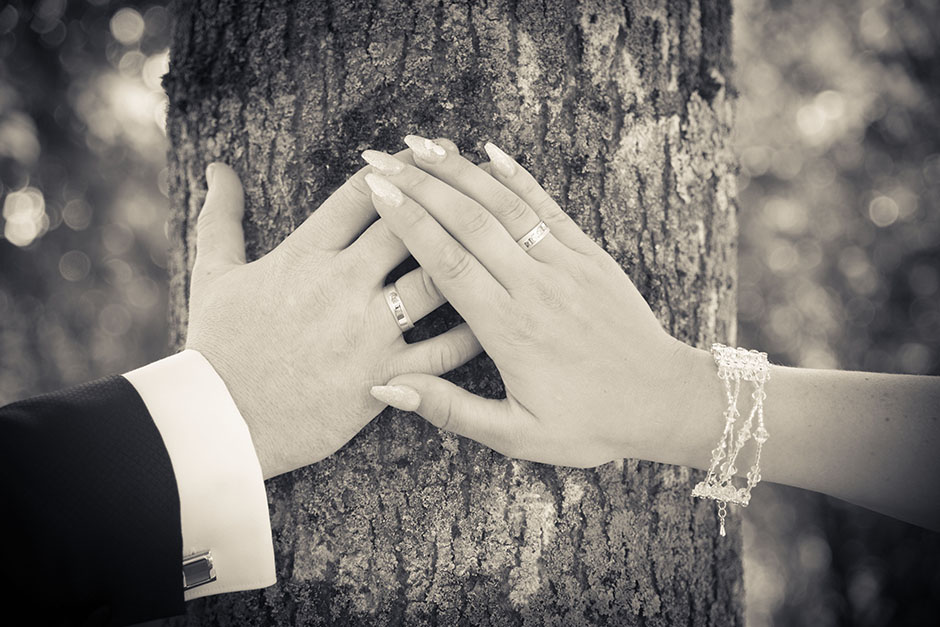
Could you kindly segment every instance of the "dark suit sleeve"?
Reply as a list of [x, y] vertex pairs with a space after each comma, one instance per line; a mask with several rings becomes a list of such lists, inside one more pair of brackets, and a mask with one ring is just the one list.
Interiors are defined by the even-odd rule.
[[115, 376], [0, 408], [0, 465], [3, 505], [0, 526], [3, 549], [3, 579], [4, 611], [29, 617], [27, 624], [122, 625], [183, 613], [182, 548], [179, 497], [170, 459], [158, 430], [135, 388], [125, 378]]

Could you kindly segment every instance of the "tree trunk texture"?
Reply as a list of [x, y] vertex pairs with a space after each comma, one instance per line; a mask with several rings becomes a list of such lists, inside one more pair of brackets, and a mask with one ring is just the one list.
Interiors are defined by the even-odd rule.
[[[185, 338], [188, 275], [194, 257], [196, 216], [205, 195], [204, 167], [213, 160], [227, 161], [239, 172], [246, 188], [248, 260], [271, 250], [359, 166], [362, 149], [400, 150], [405, 133], [451, 137], [472, 160], [483, 161], [482, 145], [488, 138], [518, 157], [581, 226], [622, 264], [668, 330], [685, 341], [701, 345], [734, 338], [736, 240], [730, 75], [730, 0], [530, 0], [302, 1], [222, 0], [179, 4], [168, 77], [171, 205], [171, 319], [177, 348]], [[699, 474], [686, 468], [626, 460], [586, 471], [507, 459], [471, 441], [439, 431], [415, 415], [387, 410], [338, 453], [313, 466], [267, 482], [279, 583], [264, 590], [218, 596], [189, 604], [189, 625], [741, 625], [743, 592], [739, 516], [731, 514], [728, 538], [719, 537], [714, 503], [694, 502], [688, 495]], [[490, 361], [482, 357], [452, 374], [452, 381], [487, 397], [502, 395], [500, 377]], [[454, 324], [455, 314], [445, 311], [420, 324], [411, 337], [420, 340]]]

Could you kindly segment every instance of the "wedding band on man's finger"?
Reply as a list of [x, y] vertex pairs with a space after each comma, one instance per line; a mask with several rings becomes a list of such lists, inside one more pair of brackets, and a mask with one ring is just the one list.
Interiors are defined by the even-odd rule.
[[383, 291], [386, 303], [402, 333], [414, 328], [414, 324], [405, 307], [397, 287], [393, 284], [384, 287]]
[[425, 271], [421, 268], [417, 268], [400, 277], [394, 284], [387, 285], [383, 289], [384, 300], [402, 334], [414, 327], [414, 322], [422, 318], [442, 305], [446, 301]]

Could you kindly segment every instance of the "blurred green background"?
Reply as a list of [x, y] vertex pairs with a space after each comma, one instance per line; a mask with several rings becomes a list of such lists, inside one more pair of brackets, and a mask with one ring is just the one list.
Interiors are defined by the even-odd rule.
[[[791, 365], [937, 375], [940, 364], [940, 11], [935, 0], [839, 0], [835, 2], [742, 0], [735, 2], [735, 87], [740, 91], [736, 143], [740, 160], [739, 344], [768, 351], [774, 361]], [[5, 4], [0, 16], [0, 403], [132, 368], [165, 355], [167, 338], [165, 100], [159, 78], [167, 69], [170, 20], [166, 2], [110, 2], [106, 0], [41, 0]], [[935, 625], [940, 615], [940, 536], [816, 494], [762, 484], [745, 514], [745, 571], [749, 625]]]

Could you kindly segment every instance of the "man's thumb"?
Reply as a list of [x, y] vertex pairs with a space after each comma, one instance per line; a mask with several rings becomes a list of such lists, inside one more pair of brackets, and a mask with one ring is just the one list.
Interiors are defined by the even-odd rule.
[[439, 428], [468, 437], [497, 450], [506, 450], [508, 432], [514, 422], [507, 401], [485, 399], [469, 392], [441, 378], [424, 374], [408, 374], [395, 377], [385, 386], [376, 386], [371, 389], [372, 397], [404, 411], [414, 411]]
[[208, 190], [205, 201], [197, 221], [197, 240], [196, 269], [193, 273], [210, 273], [221, 268], [245, 263], [245, 246], [242, 220], [244, 209], [243, 189], [239, 177], [232, 168], [220, 162], [216, 162], [209, 165], [206, 171]]

